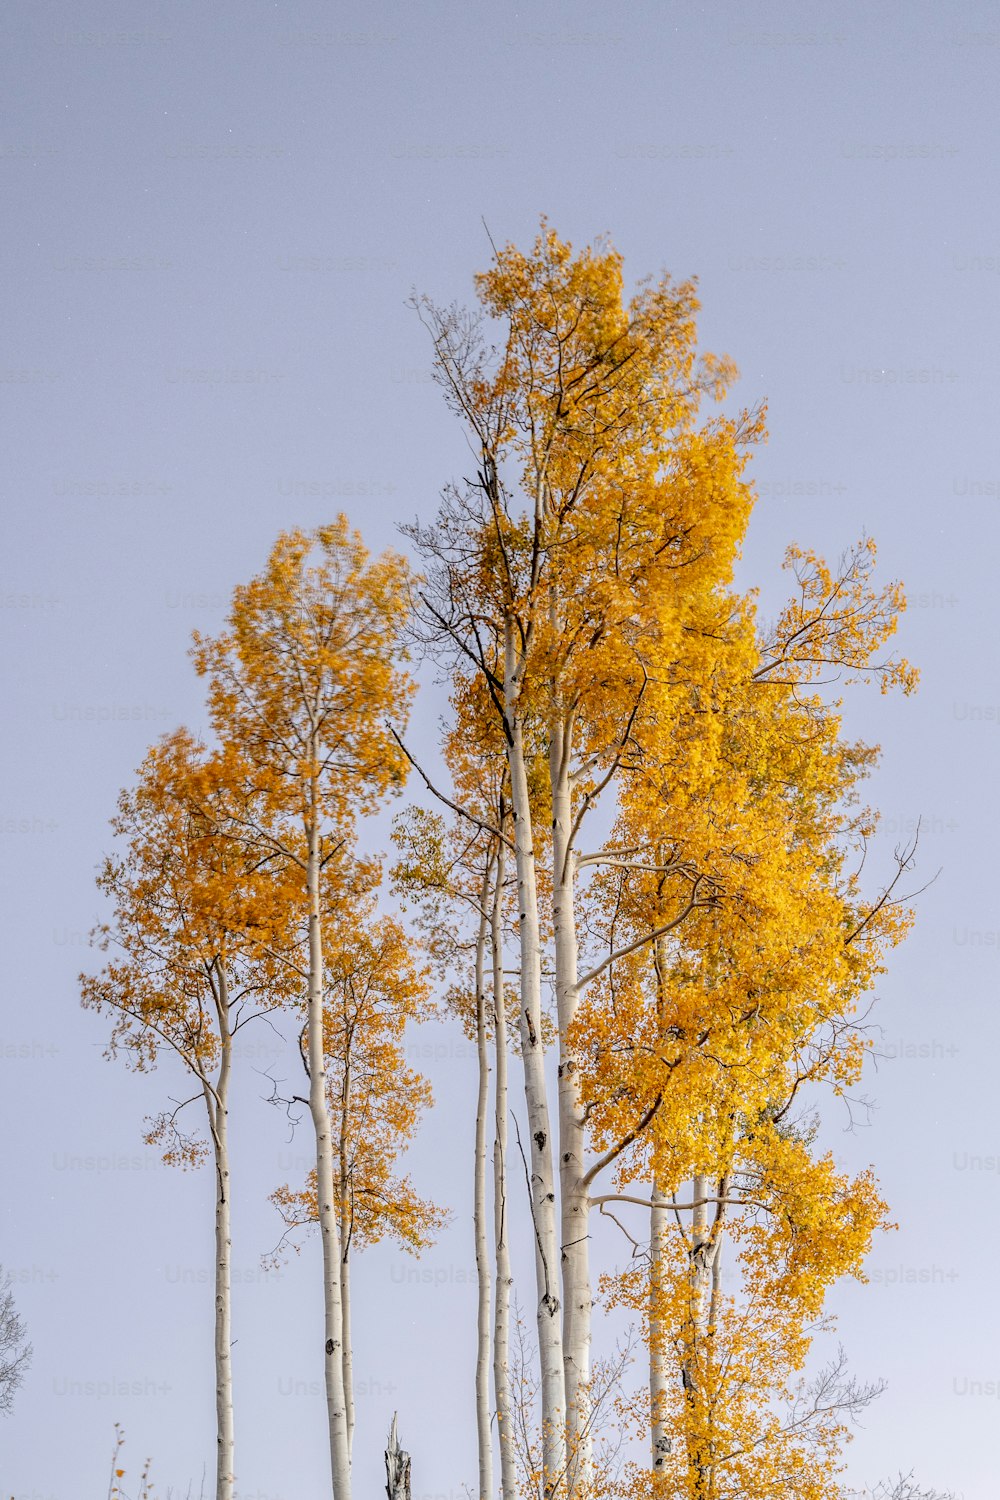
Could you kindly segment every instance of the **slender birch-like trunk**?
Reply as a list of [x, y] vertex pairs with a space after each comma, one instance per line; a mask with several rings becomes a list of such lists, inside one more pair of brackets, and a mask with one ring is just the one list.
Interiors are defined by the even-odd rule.
[[355, 1425], [355, 1409], [353, 1379], [353, 1361], [350, 1251], [347, 1231], [342, 1226], [341, 1235], [341, 1270], [340, 1274], [343, 1342], [343, 1379], [347, 1428], [348, 1459], [353, 1463], [353, 1440]]
[[654, 1147], [652, 1189], [650, 1217], [650, 1280], [648, 1320], [649, 1326], [649, 1382], [650, 1400], [651, 1466], [654, 1473], [662, 1472], [671, 1449], [671, 1440], [666, 1426], [668, 1394], [667, 1331], [662, 1315], [666, 1292], [666, 1263], [668, 1248], [669, 1197], [663, 1190]]
[[492, 989], [494, 1020], [495, 1059], [494, 1221], [496, 1267], [493, 1352], [494, 1370], [494, 1395], [497, 1417], [502, 1500], [518, 1500], [513, 1419], [511, 1404], [509, 1359], [511, 1293], [513, 1282], [509, 1248], [507, 1203], [508, 1081], [507, 1022], [503, 975], [502, 903], [505, 872], [505, 846], [501, 843], [498, 849], [491, 923]]
[[353, 1356], [350, 1277], [350, 1258], [352, 1231], [352, 1209], [349, 1188], [348, 1153], [348, 1123], [351, 1107], [352, 1077], [350, 1059], [350, 1044], [345, 1047], [343, 1086], [338, 1154], [339, 1166], [340, 1260], [341, 1313], [343, 1332], [343, 1347], [342, 1360], [349, 1460], [353, 1463], [353, 1440], [355, 1424], [355, 1409], [353, 1379]]
[[[687, 1455], [692, 1497], [696, 1500], [708, 1500], [714, 1492], [714, 1460], [707, 1405], [709, 1383], [707, 1376], [712, 1354], [711, 1346], [721, 1292], [722, 1227], [731, 1180], [726, 1174], [715, 1184], [707, 1175], [697, 1174], [693, 1180], [693, 1207], [689, 1256], [690, 1320], [687, 1352], [682, 1364], [682, 1376], [691, 1425]], [[709, 1212], [714, 1202], [714, 1215]]]
[[590, 1493], [592, 1445], [589, 1423], [590, 1354], [592, 1331], [592, 1298], [589, 1249], [590, 1190], [585, 1181], [586, 1147], [584, 1114], [579, 1085], [580, 1070], [568, 1037], [579, 1006], [578, 945], [575, 921], [575, 855], [570, 843], [573, 823], [570, 771], [572, 748], [572, 721], [567, 715], [554, 724], [550, 739], [549, 761], [552, 808], [553, 909], [559, 1050], [558, 1086], [564, 1370], [566, 1402], [568, 1458], [567, 1495]]
[[493, 1500], [493, 1464], [490, 1392], [490, 1364], [492, 1279], [488, 1244], [486, 1186], [487, 1164], [487, 1121], [489, 1106], [489, 1067], [486, 1007], [486, 951], [489, 933], [489, 885], [493, 861], [491, 856], [485, 871], [480, 898], [480, 917], [475, 950], [475, 1014], [478, 1073], [474, 1173], [474, 1234], [478, 1297], [477, 1312], [477, 1351], [475, 1387], [478, 1451], [479, 1500]]
[[[671, 1450], [671, 1440], [666, 1427], [668, 1400], [667, 1328], [663, 1322], [662, 1311], [667, 1293], [667, 1265], [669, 1222], [669, 1199], [664, 1190], [658, 1149], [654, 1141], [651, 1154], [652, 1184], [650, 1219], [650, 1276], [648, 1320], [649, 1326], [649, 1373], [651, 1440], [651, 1466], [655, 1474], [662, 1471]], [[663, 933], [654, 943], [654, 965], [656, 981], [656, 1009], [659, 1036], [663, 1039], [666, 1023], [667, 936]]]
[[684, 1384], [693, 1420], [693, 1441], [689, 1442], [688, 1465], [693, 1483], [692, 1494], [699, 1500], [708, 1499], [710, 1476], [710, 1456], [705, 1447], [703, 1366], [707, 1357], [706, 1340], [712, 1277], [713, 1246], [709, 1229], [708, 1204], [704, 1201], [710, 1192], [709, 1180], [704, 1174], [695, 1174], [693, 1184], [690, 1265], [690, 1293], [691, 1323], [689, 1353], [684, 1369]]
[[228, 1128], [228, 1095], [231, 1067], [231, 1038], [228, 1027], [228, 1001], [225, 976], [220, 976], [221, 991], [219, 1009], [221, 1056], [219, 1071], [214, 1088], [204, 1086], [213, 1146], [216, 1181], [215, 1225], [215, 1315], [214, 1344], [217, 1426], [217, 1463], [216, 1500], [233, 1500], [235, 1477], [235, 1441], [231, 1346], [231, 1218]]
[[553, 1156], [541, 1022], [541, 953], [536, 876], [529, 791], [519, 706], [520, 666], [515, 657], [512, 621], [505, 626], [505, 699], [518, 891], [521, 1002], [519, 1022], [530, 1145], [530, 1196], [536, 1252], [537, 1320], [542, 1421], [543, 1500], [549, 1500], [563, 1480], [565, 1469], [565, 1393], [560, 1309], [559, 1246], [557, 1234]]
[[307, 830], [307, 881], [309, 912], [309, 963], [307, 1027], [310, 1080], [309, 1103], [316, 1143], [317, 1202], [323, 1261], [325, 1344], [324, 1363], [333, 1492], [334, 1500], [351, 1500], [350, 1449], [344, 1379], [344, 1339], [339, 1218], [330, 1117], [326, 1093], [326, 1076], [323, 1028], [324, 972], [321, 923], [319, 827], [314, 806]]

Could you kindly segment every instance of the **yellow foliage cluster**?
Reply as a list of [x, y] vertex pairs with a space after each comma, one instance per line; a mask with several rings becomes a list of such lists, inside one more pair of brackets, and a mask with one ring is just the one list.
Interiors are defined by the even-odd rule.
[[[900, 584], [875, 582], [875, 545], [864, 537], [834, 565], [797, 546], [786, 555], [793, 595], [771, 626], [759, 621], [755, 592], [736, 589], [735, 570], [755, 499], [746, 463], [765, 435], [763, 410], [701, 418], [702, 402], [723, 398], [737, 375], [731, 359], [696, 352], [696, 286], [661, 276], [626, 296], [621, 255], [608, 243], [575, 252], [545, 222], [530, 253], [506, 246], [476, 282], [483, 319], [501, 332], [494, 350], [476, 317], [419, 304], [434, 339], [436, 373], [478, 456], [475, 480], [447, 490], [435, 523], [408, 528], [426, 571], [418, 580], [394, 553], [372, 560], [346, 522], [280, 536], [262, 574], [237, 590], [225, 631], [194, 643], [218, 746], [209, 750], [181, 730], [151, 750], [115, 824], [128, 850], [100, 878], [116, 909], [102, 937], [117, 950], [100, 976], [84, 980], [84, 1002], [115, 1014], [110, 1046], [146, 1069], [165, 1043], [178, 1051], [210, 1095], [240, 1018], [275, 1007], [308, 1023], [322, 954], [322, 1045], [312, 1029], [314, 1104], [323, 1052], [342, 1254], [386, 1235], [419, 1250], [444, 1220], [396, 1167], [431, 1091], [405, 1058], [404, 1027], [432, 1013], [428, 980], [399, 923], [378, 911], [379, 867], [357, 855], [356, 822], [403, 782], [408, 757], [386, 718], [402, 719], [412, 692], [397, 645], [404, 622], [452, 671], [451, 720], [443, 749], [459, 823], [413, 808], [397, 821], [396, 893], [416, 903], [430, 961], [451, 980], [448, 1000], [485, 1060], [487, 929], [499, 988], [501, 931], [533, 935], [521, 952], [521, 1058], [550, 1041], [558, 1052], [558, 1148], [533, 1124], [529, 1147], [544, 1333], [562, 1284], [566, 1381], [541, 1369], [540, 1385], [565, 1432], [545, 1431], [542, 1466], [525, 1471], [549, 1500], [597, 1500], [587, 1402], [591, 1294], [585, 1228], [590, 1208], [646, 1209], [650, 1228], [626, 1267], [602, 1279], [605, 1305], [632, 1308], [645, 1326], [651, 1378], [640, 1397], [617, 1393], [620, 1420], [651, 1438], [652, 1466], [628, 1468], [615, 1492], [658, 1500], [834, 1500], [849, 1415], [866, 1398], [836, 1364], [807, 1385], [801, 1377], [831, 1285], [856, 1275], [887, 1211], [870, 1171], [851, 1178], [817, 1147], [803, 1109], [819, 1087], [838, 1095], [857, 1082], [865, 1051], [861, 1007], [913, 915], [891, 879], [872, 896], [860, 876], [875, 817], [860, 796], [879, 749], [844, 737], [839, 693], [858, 681], [911, 692], [917, 674], [886, 650], [906, 602]], [[290, 1229], [332, 1212], [315, 1178], [273, 1194]], [[544, 1266], [542, 1213], [552, 1225], [557, 1180], [563, 1209], [561, 1265]], [[166, 1116], [151, 1127], [176, 1159], [195, 1161], [199, 1148]], [[554, 1014], [544, 1016], [524, 966], [554, 970]], [[479, 940], [465, 940], [455, 907], [475, 915]], [[545, 1081], [536, 1067], [529, 1113]]]
[[[372, 561], [343, 516], [313, 534], [295, 531], [280, 535], [261, 574], [235, 590], [228, 626], [216, 639], [195, 637], [194, 664], [209, 682], [209, 711], [218, 742], [209, 749], [184, 729], [168, 734], [148, 751], [133, 787], [122, 793], [113, 827], [124, 852], [106, 860], [98, 883], [114, 904], [114, 916], [96, 935], [111, 956], [100, 975], [81, 976], [83, 1003], [113, 1016], [109, 1054], [123, 1053], [138, 1070], [152, 1069], [165, 1046], [175, 1052], [204, 1088], [211, 1129], [217, 1110], [224, 1110], [235, 1033], [267, 1012], [303, 1013], [308, 937], [305, 851], [310, 827], [322, 828], [328, 1090], [339, 1145], [349, 1242], [366, 1243], [389, 1231], [415, 1249], [444, 1221], [440, 1211], [419, 1199], [393, 1168], [431, 1094], [426, 1078], [404, 1064], [403, 1029], [429, 1009], [427, 984], [400, 925], [379, 915], [375, 901], [381, 868], [357, 855], [356, 821], [403, 779], [405, 760], [383, 722], [388, 708], [403, 716], [413, 689], [392, 647], [408, 605], [406, 564], [392, 553]], [[181, 1129], [176, 1111], [153, 1118], [146, 1139], [162, 1146], [166, 1161], [195, 1166], [209, 1150], [205, 1142]], [[278, 1201], [293, 1217], [302, 1207], [301, 1191], [279, 1190]]]
[[[606, 1281], [605, 1295], [643, 1311], [670, 1409], [636, 1408], [640, 1425], [670, 1435], [670, 1456], [629, 1482], [675, 1500], [832, 1496], [850, 1394], [808, 1414], [793, 1391], [829, 1286], [856, 1273], [886, 1209], [868, 1172], [851, 1181], [814, 1150], [794, 1111], [816, 1085], [841, 1093], [857, 1080], [864, 1054], [860, 1007], [912, 915], [891, 881], [869, 898], [859, 872], [875, 819], [858, 792], [879, 751], [844, 738], [837, 693], [859, 680], [911, 692], [917, 676], [907, 662], [883, 653], [906, 602], [900, 585], [875, 583], [875, 545], [865, 537], [834, 566], [796, 546], [785, 557], [796, 591], [770, 628], [758, 621], [755, 593], [735, 591], [733, 574], [755, 498], [745, 473], [750, 448], [765, 438], [762, 410], [698, 422], [700, 401], [723, 396], [736, 376], [730, 359], [696, 355], [694, 284], [662, 278], [626, 297], [620, 255], [608, 244], [575, 253], [545, 222], [530, 253], [506, 246], [476, 283], [482, 308], [499, 333], [494, 354], [473, 318], [424, 306], [442, 387], [483, 456], [475, 483], [447, 491], [434, 526], [411, 528], [427, 576], [420, 595], [423, 630], [456, 657], [455, 733], [502, 761], [509, 746], [524, 746], [533, 856], [551, 861], [539, 882], [538, 930], [555, 938], [562, 1161], [579, 1149], [566, 1133], [584, 1124], [593, 1160], [583, 1182], [611, 1169], [614, 1191], [594, 1192], [596, 1205], [695, 1202], [670, 1217], [639, 1269]], [[603, 793], [615, 811], [596, 848], [579, 844]], [[725, 1238], [739, 1288], [726, 1296], [713, 1283]], [[587, 1495], [587, 1474], [569, 1459], [567, 1494]], [[467, 776], [462, 800], [479, 806]]]

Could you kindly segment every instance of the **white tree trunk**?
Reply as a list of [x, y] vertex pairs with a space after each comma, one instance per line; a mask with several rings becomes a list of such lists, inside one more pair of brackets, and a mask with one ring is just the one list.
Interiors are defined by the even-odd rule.
[[671, 1441], [666, 1421], [668, 1396], [667, 1329], [662, 1318], [662, 1309], [666, 1291], [666, 1267], [669, 1227], [669, 1197], [663, 1192], [654, 1148], [653, 1159], [653, 1178], [650, 1219], [649, 1376], [651, 1433], [651, 1467], [655, 1473], [662, 1472], [671, 1449]]
[[227, 1031], [223, 1036], [223, 1053], [214, 1098], [206, 1090], [213, 1143], [216, 1184], [215, 1222], [215, 1320], [214, 1339], [217, 1427], [217, 1465], [216, 1500], [233, 1500], [235, 1477], [235, 1443], [231, 1346], [231, 1218], [228, 1128], [228, 1089], [231, 1061], [231, 1043]]
[[688, 1465], [692, 1480], [692, 1495], [698, 1500], [706, 1500], [711, 1491], [711, 1458], [702, 1445], [702, 1407], [706, 1397], [701, 1368], [707, 1355], [706, 1340], [709, 1324], [709, 1309], [712, 1292], [714, 1251], [709, 1228], [709, 1205], [703, 1201], [711, 1191], [708, 1176], [696, 1173], [693, 1182], [690, 1264], [691, 1312], [692, 1322], [690, 1356], [685, 1362], [684, 1377], [688, 1403], [696, 1415], [695, 1430], [699, 1435], [693, 1447], [689, 1445]]
[[342, 1358], [349, 1461], [353, 1464], [353, 1441], [355, 1425], [355, 1408], [353, 1378], [353, 1360], [350, 1258], [353, 1225], [348, 1166], [348, 1137], [352, 1086], [351, 1061], [349, 1053], [344, 1059], [344, 1072], [338, 1155], [338, 1200], [340, 1207], [340, 1264], [341, 1314], [343, 1334]]
[[494, 1321], [494, 1394], [497, 1416], [502, 1500], [519, 1500], [518, 1494], [510, 1384], [509, 1354], [511, 1293], [513, 1282], [509, 1244], [507, 1169], [508, 1123], [508, 1074], [507, 1023], [503, 968], [502, 909], [505, 869], [505, 847], [501, 844], [498, 851], [491, 923], [492, 977], [495, 1047], [494, 1223], [496, 1270]]
[[219, 1031], [220, 1055], [217, 1077], [213, 1086], [204, 1074], [200, 1074], [212, 1141], [216, 1184], [215, 1207], [214, 1335], [217, 1429], [217, 1461], [216, 1500], [233, 1500], [235, 1477], [235, 1446], [232, 1368], [231, 1293], [231, 1214], [228, 1121], [228, 1099], [232, 1062], [232, 1038], [230, 1027], [228, 976], [221, 966], [212, 982]]
[[592, 1328], [592, 1298], [589, 1257], [590, 1188], [584, 1183], [586, 1142], [584, 1117], [579, 1085], [580, 1070], [568, 1037], [578, 1009], [578, 946], [575, 921], [575, 854], [570, 845], [573, 819], [570, 774], [572, 726], [565, 721], [554, 725], [550, 738], [549, 762], [552, 805], [553, 910], [559, 1050], [558, 1091], [564, 1358], [568, 1455], [567, 1495], [590, 1493], [592, 1445], [589, 1425], [590, 1359]]
[[[667, 1355], [669, 1331], [663, 1320], [662, 1311], [667, 1293], [667, 1267], [669, 1224], [669, 1199], [664, 1189], [659, 1152], [654, 1140], [651, 1154], [652, 1182], [650, 1221], [649, 1358], [650, 1413], [651, 1425], [651, 1465], [654, 1472], [662, 1472], [671, 1449], [671, 1440], [666, 1423], [670, 1374]], [[664, 933], [654, 943], [655, 994], [659, 1038], [664, 1040], [667, 1022], [666, 978], [668, 965], [668, 938]]]
[[308, 833], [307, 878], [309, 905], [309, 967], [307, 1027], [310, 1080], [309, 1104], [316, 1140], [317, 1205], [323, 1257], [325, 1343], [324, 1360], [332, 1484], [334, 1500], [351, 1500], [350, 1449], [344, 1379], [344, 1335], [341, 1293], [341, 1260], [338, 1201], [336, 1191], [330, 1116], [327, 1099], [323, 1028], [324, 972], [321, 923], [319, 833], [314, 814]]
[[536, 877], [529, 789], [524, 753], [523, 728], [518, 710], [519, 666], [515, 659], [512, 625], [507, 623], [505, 682], [509, 764], [514, 825], [518, 896], [521, 1000], [519, 1021], [530, 1151], [530, 1198], [536, 1249], [537, 1325], [539, 1352], [543, 1457], [542, 1500], [547, 1500], [563, 1482], [565, 1471], [565, 1396], [560, 1303], [559, 1246], [557, 1233], [553, 1153], [541, 1026], [541, 952]]
[[[342, 1249], [341, 1262], [341, 1297], [343, 1340], [343, 1380], [347, 1430], [347, 1438], [349, 1462], [353, 1463], [353, 1441], [355, 1425], [355, 1409], [353, 1379], [352, 1315], [350, 1273], [350, 1251]], [[342, 1233], [341, 1239], [343, 1247], [344, 1238]]]
[[481, 912], [476, 944], [475, 973], [476, 1038], [478, 1073], [474, 1171], [474, 1236], [478, 1294], [477, 1317], [477, 1351], [475, 1387], [478, 1451], [479, 1500], [493, 1500], [493, 1460], [491, 1426], [490, 1367], [492, 1277], [488, 1244], [486, 1184], [487, 1164], [487, 1121], [489, 1106], [489, 1065], [487, 1031], [485, 965], [489, 926], [488, 909], [490, 873], [493, 863], [492, 858], [485, 872], [481, 896]]

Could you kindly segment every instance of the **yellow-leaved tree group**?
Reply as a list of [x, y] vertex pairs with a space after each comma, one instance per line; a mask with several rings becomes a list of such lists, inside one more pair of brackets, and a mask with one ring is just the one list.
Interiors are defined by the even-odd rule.
[[[607, 243], [576, 252], [544, 223], [530, 253], [507, 246], [477, 280], [478, 312], [414, 303], [431, 339], [434, 374], [475, 455], [473, 476], [445, 486], [435, 517], [403, 528], [412, 555], [371, 558], [344, 516], [313, 532], [282, 532], [261, 574], [236, 590], [224, 631], [194, 640], [194, 664], [207, 683], [212, 743], [178, 729], [151, 748], [113, 821], [119, 844], [99, 878], [113, 909], [98, 935], [108, 961], [82, 981], [84, 1003], [110, 1018], [110, 1052], [147, 1071], [169, 1055], [189, 1073], [203, 1130], [177, 1110], [152, 1117], [148, 1134], [174, 1162], [210, 1160], [215, 1179], [216, 1500], [238, 1495], [232, 1374], [230, 1084], [244, 1027], [283, 1022], [316, 1146], [312, 1171], [271, 1194], [288, 1232], [317, 1225], [322, 1246], [322, 1361], [334, 1500], [351, 1500], [354, 1426], [351, 1253], [387, 1236], [418, 1253], [445, 1223], [448, 1209], [420, 1197], [401, 1162], [431, 1095], [429, 1081], [407, 1063], [406, 1029], [449, 1014], [475, 1044], [477, 1109], [454, 1169], [471, 1171], [479, 1320], [470, 1354], [468, 1419], [478, 1433], [478, 1500], [841, 1500], [850, 1422], [879, 1390], [850, 1376], [843, 1356], [807, 1363], [831, 1287], [862, 1267], [888, 1212], [872, 1172], [849, 1176], [816, 1144], [816, 1105], [857, 1082], [867, 1048], [862, 1023], [874, 981], [913, 918], [904, 880], [912, 847], [874, 884], [860, 872], [877, 817], [860, 795], [878, 747], [845, 737], [841, 694], [859, 683], [910, 693], [916, 673], [886, 649], [905, 603], [900, 585], [875, 581], [875, 545], [862, 537], [833, 566], [798, 546], [789, 550], [790, 600], [771, 625], [734, 573], [755, 500], [745, 466], [764, 433], [762, 410], [722, 413], [734, 365], [696, 350], [696, 288], [664, 278], [625, 295], [621, 256]], [[406, 738], [410, 659], [421, 653], [448, 679], [450, 711], [438, 748], [418, 753]], [[402, 915], [386, 916], [383, 862], [364, 846], [364, 822], [417, 766], [423, 796], [396, 816], [390, 878]], [[409, 1466], [394, 1439], [387, 1461], [389, 1500], [409, 1494]], [[512, 1266], [519, 1250], [535, 1274], [516, 1298]], [[932, 1498], [903, 1478], [878, 1494]]]

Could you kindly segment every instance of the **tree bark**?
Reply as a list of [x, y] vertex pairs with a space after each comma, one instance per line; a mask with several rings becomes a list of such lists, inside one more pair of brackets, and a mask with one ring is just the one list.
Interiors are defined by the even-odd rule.
[[386, 1473], [387, 1477], [386, 1490], [388, 1500], [411, 1500], [411, 1457], [400, 1447], [397, 1430], [397, 1414], [394, 1413], [385, 1454]]
[[578, 1007], [578, 946], [575, 921], [575, 856], [570, 843], [573, 817], [570, 775], [573, 724], [563, 712], [551, 729], [549, 757], [552, 814], [553, 908], [559, 1051], [558, 1087], [563, 1335], [568, 1458], [567, 1495], [590, 1493], [592, 1445], [589, 1423], [590, 1356], [592, 1329], [592, 1298], [589, 1249], [590, 1188], [585, 1183], [586, 1144], [583, 1109], [579, 1086], [579, 1069], [569, 1038]]
[[333, 1493], [334, 1500], [351, 1500], [350, 1449], [344, 1379], [344, 1333], [341, 1294], [341, 1251], [330, 1117], [326, 1093], [325, 1053], [323, 1032], [324, 972], [321, 923], [319, 831], [314, 808], [307, 832], [307, 880], [309, 907], [308, 1052], [310, 1076], [309, 1102], [316, 1143], [317, 1205], [323, 1257], [324, 1304], [324, 1364]]
[[219, 1031], [220, 1053], [219, 1067], [214, 1086], [200, 1073], [212, 1142], [216, 1184], [215, 1206], [214, 1331], [214, 1357], [216, 1386], [217, 1456], [216, 1500], [233, 1500], [235, 1480], [235, 1442], [232, 1368], [231, 1281], [231, 1214], [228, 1115], [228, 1097], [232, 1063], [232, 1038], [230, 1029], [228, 976], [221, 966], [211, 982]]
[[485, 964], [489, 927], [489, 887], [493, 861], [491, 857], [484, 872], [475, 958], [475, 1018], [478, 1073], [474, 1173], [474, 1234], [478, 1297], [477, 1310], [477, 1351], [475, 1389], [478, 1451], [479, 1500], [493, 1500], [493, 1464], [490, 1393], [490, 1364], [492, 1279], [488, 1244], [486, 1188], [487, 1162], [487, 1121], [489, 1106], [489, 1064], [487, 1034]]
[[349, 1249], [342, 1249], [341, 1260], [341, 1297], [343, 1340], [343, 1354], [342, 1361], [344, 1394], [347, 1430], [348, 1460], [353, 1464], [353, 1441], [355, 1426], [355, 1410], [353, 1376], [352, 1314], [350, 1274], [351, 1270]]
[[650, 1220], [649, 1368], [651, 1455], [651, 1466], [654, 1473], [662, 1473], [671, 1449], [671, 1441], [667, 1427], [668, 1372], [666, 1343], [668, 1334], [662, 1315], [666, 1286], [665, 1266], [668, 1244], [669, 1197], [663, 1192], [654, 1147], [653, 1160], [653, 1176]]
[[341, 1313], [343, 1333], [342, 1360], [349, 1463], [353, 1464], [353, 1440], [355, 1425], [355, 1409], [353, 1379], [353, 1360], [350, 1252], [353, 1226], [347, 1155], [348, 1151], [348, 1122], [351, 1109], [352, 1082], [349, 1047], [345, 1060], [338, 1151], [339, 1169], [340, 1241], [340, 1277]]
[[505, 694], [518, 893], [521, 1001], [519, 1023], [530, 1146], [530, 1198], [536, 1250], [536, 1320], [539, 1351], [543, 1465], [542, 1497], [547, 1500], [563, 1481], [565, 1472], [565, 1394], [559, 1286], [559, 1268], [552, 1144], [541, 1023], [541, 953], [536, 876], [529, 789], [524, 752], [523, 731], [517, 701], [520, 688], [519, 669], [514, 648], [512, 623], [507, 621], [505, 649]]
[[[667, 1358], [668, 1330], [661, 1315], [667, 1291], [666, 1261], [668, 1252], [669, 1217], [668, 1196], [664, 1191], [659, 1152], [654, 1139], [651, 1156], [652, 1186], [650, 1220], [649, 1363], [651, 1442], [651, 1465], [654, 1473], [662, 1472], [671, 1449], [671, 1441], [666, 1425], [669, 1380]], [[666, 978], [668, 959], [668, 938], [663, 933], [654, 943], [654, 964], [658, 1031], [662, 1041], [666, 1028]]]
[[691, 1241], [689, 1269], [691, 1322], [688, 1352], [683, 1371], [684, 1385], [693, 1421], [694, 1440], [688, 1445], [688, 1466], [692, 1484], [691, 1493], [695, 1500], [706, 1500], [711, 1493], [711, 1455], [706, 1445], [704, 1423], [706, 1394], [703, 1377], [703, 1367], [708, 1356], [709, 1310], [713, 1281], [713, 1268], [716, 1249], [709, 1227], [709, 1207], [705, 1201], [710, 1191], [709, 1177], [697, 1173], [693, 1179]]
[[215, 1315], [214, 1348], [216, 1385], [217, 1440], [217, 1465], [216, 1500], [233, 1500], [235, 1477], [235, 1441], [231, 1346], [231, 1218], [228, 1125], [228, 1090], [231, 1062], [231, 1048], [227, 1032], [223, 1039], [223, 1054], [214, 1096], [206, 1090], [213, 1144], [216, 1181], [215, 1227]]
[[497, 1418], [502, 1500], [518, 1500], [518, 1495], [510, 1385], [509, 1358], [511, 1290], [513, 1283], [508, 1234], [507, 1198], [508, 1082], [507, 1023], [503, 971], [502, 911], [506, 848], [501, 843], [498, 850], [491, 924], [492, 984], [495, 1050], [494, 1226], [496, 1269], [494, 1321], [494, 1394]]

